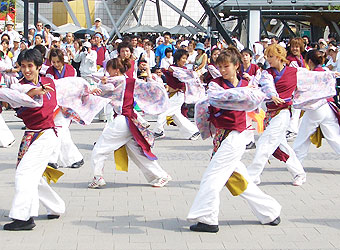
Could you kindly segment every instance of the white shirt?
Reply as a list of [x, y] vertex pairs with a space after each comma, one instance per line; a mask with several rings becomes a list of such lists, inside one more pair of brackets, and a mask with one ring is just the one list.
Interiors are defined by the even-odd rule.
[[12, 48], [11, 53], [13, 54], [12, 63], [13, 67], [15, 67], [15, 62], [16, 64], [19, 55], [21, 51], [19, 47], [18, 49], [14, 51]]
[[17, 38], [18, 39], [20, 39], [20, 36], [18, 32], [14, 30], [9, 31], [7, 30], [2, 33], [3, 34], [8, 34], [10, 38], [9, 45], [11, 47], [13, 47], [13, 40]]
[[110, 59], [113, 59], [118, 57], [118, 52], [119, 51], [115, 50], [111, 52], [110, 55]]
[[168, 70], [169, 66], [173, 64], [173, 56], [169, 57], [171, 58], [164, 57], [161, 61], [160, 68], [164, 68], [164, 69]]
[[151, 49], [150, 54], [149, 56], [145, 50], [143, 53], [143, 57], [147, 62], [149, 64], [150, 68], [152, 68], [156, 66], [155, 55], [155, 54]]
[[134, 47], [133, 54], [136, 58], [136, 60], [138, 60], [140, 56], [144, 51], [144, 49], [138, 46], [135, 48]]
[[190, 56], [190, 53], [187, 59], [187, 62], [185, 66], [189, 69], [191, 69], [189, 70], [193, 69], [193, 65], [195, 64], [195, 60], [197, 55], [197, 51], [193, 51], [193, 52]]
[[89, 54], [86, 50], [86, 52], [82, 52], [78, 51], [75, 56], [74, 61], [76, 62], [80, 62], [80, 66], [79, 70], [82, 77], [91, 75], [93, 73], [97, 72], [97, 63], [96, 65], [97, 57], [97, 52], [91, 49]]

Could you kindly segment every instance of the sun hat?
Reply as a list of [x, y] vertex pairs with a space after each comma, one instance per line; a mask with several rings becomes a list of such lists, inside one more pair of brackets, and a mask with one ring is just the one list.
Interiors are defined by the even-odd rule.
[[200, 49], [201, 50], [205, 51], [204, 46], [202, 43], [197, 43], [195, 49], [196, 50]]

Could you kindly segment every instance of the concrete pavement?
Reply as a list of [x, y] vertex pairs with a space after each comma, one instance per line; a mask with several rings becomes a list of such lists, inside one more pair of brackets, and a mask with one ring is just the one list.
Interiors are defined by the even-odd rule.
[[[149, 249], [156, 250], [167, 249], [171, 250], [226, 249], [340, 249], [340, 160], [325, 141], [320, 149], [311, 146], [310, 154], [303, 164], [307, 172], [307, 183], [300, 187], [291, 186], [291, 177], [284, 165], [274, 159], [266, 167], [261, 179], [261, 189], [275, 198], [282, 205], [281, 224], [275, 227], [261, 225], [251, 212], [246, 202], [239, 197], [232, 197], [227, 188], [221, 192], [220, 219], [220, 230], [217, 234], [199, 233], [189, 231], [190, 224], [185, 219], [199, 187], [201, 177], [209, 162], [212, 146], [211, 140], [201, 140], [195, 141], [183, 140], [175, 127], [166, 127], [166, 138], [157, 141], [154, 150], [159, 159], [160, 164], [174, 179], [166, 188], [151, 188], [138, 168], [132, 162], [128, 173], [115, 171], [112, 157], [106, 162], [104, 179], [108, 182], [104, 189], [90, 190], [87, 186], [92, 177], [89, 161], [93, 144], [101, 133], [104, 123], [95, 123], [85, 127], [73, 124], [71, 128], [72, 137], [84, 156], [85, 164], [81, 169], [60, 169], [66, 174], [53, 187], [66, 203], [66, 213], [58, 220], [47, 221], [45, 208], [41, 207], [39, 217], [35, 219], [37, 225], [32, 232], [7, 232], [2, 230], [2, 226], [9, 221], [8, 215], [14, 193], [14, 177], [17, 152], [23, 131], [20, 129], [23, 125], [10, 110], [2, 114], [17, 140], [13, 147], [0, 150], [0, 249], [12, 250], [54, 250], [58, 249], [67, 250], [129, 250]], [[255, 150], [249, 150], [244, 156], [243, 160], [246, 165], [250, 164]]]

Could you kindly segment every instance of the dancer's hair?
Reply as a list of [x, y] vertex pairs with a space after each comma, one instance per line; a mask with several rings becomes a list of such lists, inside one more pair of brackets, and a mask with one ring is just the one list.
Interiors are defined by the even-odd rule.
[[316, 67], [318, 65], [323, 65], [324, 61], [324, 57], [322, 52], [319, 51], [314, 49], [315, 50], [310, 50], [306, 53], [305, 58], [305, 62], [306, 60], [307, 64], [310, 59]]
[[23, 51], [19, 54], [18, 59], [17, 61], [20, 66], [23, 61], [32, 62], [38, 67], [42, 65], [43, 63], [43, 59], [42, 55], [40, 51], [34, 48], [32, 49], [27, 49]]
[[300, 49], [300, 53], [304, 52], [305, 48], [305, 44], [303, 39], [299, 37], [293, 37], [295, 38], [290, 39], [289, 44], [290, 47], [294, 46], [298, 46]]
[[64, 54], [62, 50], [58, 49], [51, 49], [50, 53], [49, 54], [49, 60], [52, 61], [52, 57], [58, 57], [59, 61], [61, 61], [64, 65]]
[[280, 45], [276, 44], [272, 44], [267, 47], [264, 53], [265, 56], [270, 56], [268, 55], [275, 56], [280, 59], [283, 63], [287, 63], [288, 65], [289, 61], [285, 58], [287, 57], [287, 52], [285, 48], [284, 48]]
[[219, 65], [227, 63], [231, 63], [235, 65], [239, 65], [240, 66], [242, 61], [241, 60], [241, 55], [237, 48], [233, 46], [231, 46], [225, 49], [222, 49], [220, 54], [219, 55], [216, 60], [216, 64]]
[[120, 74], [125, 74], [131, 67], [129, 60], [125, 59], [114, 58], [114, 59], [109, 60], [106, 65], [106, 70], [108, 70], [109, 68], [116, 69], [120, 69], [118, 70], [122, 73]]
[[177, 65], [177, 63], [181, 58], [184, 55], [186, 55], [188, 58], [189, 54], [185, 49], [179, 49], [174, 53], [173, 58], [174, 64]]

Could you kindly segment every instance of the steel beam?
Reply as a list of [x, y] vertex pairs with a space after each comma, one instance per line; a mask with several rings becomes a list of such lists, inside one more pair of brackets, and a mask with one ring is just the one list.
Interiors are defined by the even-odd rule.
[[102, 0], [102, 2], [107, 13], [114, 28], [114, 32], [116, 33], [119, 38], [123, 38], [122, 37], [117, 26], [115, 21], [112, 15], [111, 14], [111, 13], [108, 6], [107, 5], [106, 1], [104, 0]]
[[162, 22], [161, 13], [159, 1], [160, 0], [156, 0], [155, 5], [156, 3], [156, 8], [157, 12], [158, 20], [159, 25], [162, 26]]
[[27, 40], [28, 38], [28, 32], [29, 16], [29, 4], [28, 0], [24, 0], [24, 7], [23, 5], [24, 9], [24, 36]]
[[[53, 24], [53, 23], [43, 16], [39, 14], [38, 15], [38, 19], [44, 23], [44, 24], [48, 24], [51, 25], [52, 29], [57, 29], [57, 26]], [[21, 1], [17, 1], [16, 4], [19, 5], [24, 8], [24, 3]], [[34, 14], [34, 11], [32, 9], [28, 8], [28, 11], [32, 14]], [[29, 21], [27, 19], [27, 25]], [[28, 5], [28, 0], [27, 3]], [[28, 19], [28, 14], [27, 17]], [[25, 2], [26, 4], [26, 1]]]
[[[188, 0], [185, 0], [184, 4], [183, 5], [182, 11], [184, 12], [187, 5]], [[180, 15], [177, 25], [180, 25], [182, 19], [182, 15]]]
[[295, 38], [296, 36], [296, 35], [291, 29], [288, 24], [285, 20], [280, 19], [284, 26], [286, 27], [290, 34], [294, 36]]
[[162, 1], [171, 8], [186, 19], [195, 26], [201, 30], [201, 31], [206, 32], [206, 29], [201, 25], [186, 14], [184, 12], [179, 9], [169, 1], [167, 0], [160, 0]]
[[39, 4], [38, 0], [34, 0], [34, 24], [36, 25], [39, 20], [38, 19], [39, 8]]
[[91, 18], [90, 13], [88, 2], [88, 0], [83, 0], [84, 9], [85, 15], [86, 20], [87, 28], [91, 28], [92, 26]]
[[80, 24], [72, 9], [67, 0], [62, 0], [65, 6], [73, 21], [75, 25], [79, 26], [80, 28], [81, 26]]
[[[138, 18], [137, 14], [135, 10], [133, 10], [132, 13], [137, 22], [138, 22], [139, 19]], [[131, 0], [126, 0], [129, 5], [130, 1]]]
[[138, 26], [142, 25], [141, 24], [142, 19], [143, 15], [146, 2], [146, 0], [143, 0], [143, 1], [139, 15], [137, 25]]
[[266, 26], [264, 22], [263, 17], [261, 17], [261, 20], [262, 32], [260, 32], [261, 35], [263, 31], [267, 37], [269, 37], [268, 33], [266, 29]]
[[[116, 23], [117, 27], [119, 28], [122, 23], [126, 17], [127, 17], [129, 13], [133, 8], [135, 4], [138, 1], [136, 0], [132, 0], [125, 9], [119, 18]], [[112, 38], [115, 32], [115, 29], [112, 29], [110, 33], [110, 39]]]
[[336, 31], [338, 35], [339, 37], [340, 35], [340, 30], [338, 25], [333, 21], [331, 21], [332, 24]]

